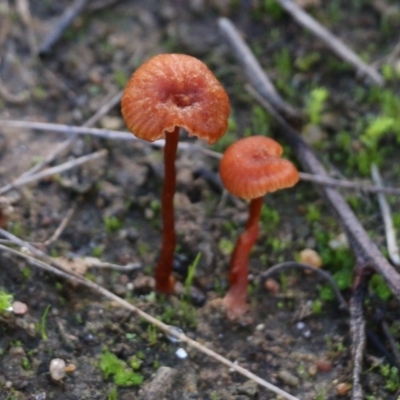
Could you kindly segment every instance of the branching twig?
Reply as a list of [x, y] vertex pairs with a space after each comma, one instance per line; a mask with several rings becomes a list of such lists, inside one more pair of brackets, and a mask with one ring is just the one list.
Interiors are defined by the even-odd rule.
[[[24, 259], [28, 261], [33, 265], [71, 281], [77, 282], [89, 288], [102, 295], [108, 299], [133, 312], [150, 323], [157, 327], [166, 334], [175, 338], [183, 342], [218, 361], [269, 390], [289, 400], [300, 400], [279, 388], [273, 385], [242, 367], [230, 361], [224, 357], [194, 340], [190, 338], [185, 334], [179, 331], [174, 327], [167, 325], [143, 311], [135, 306], [95, 283], [81, 276], [65, 270], [56, 268], [51, 265], [37, 259], [31, 256], [7, 247], [0, 244], [0, 250], [7, 252]], [[24, 242], [14, 236], [18, 245], [23, 244]], [[6, 231], [0, 230], [1, 235]], [[30, 249], [32, 247], [26, 242]]]
[[323, 270], [303, 263], [295, 262], [284, 262], [279, 264], [278, 264], [271, 267], [260, 275], [260, 278], [264, 281], [272, 275], [287, 269], [299, 269], [308, 270], [314, 272], [320, 276], [328, 282], [331, 286], [335, 294], [340, 305], [340, 309], [348, 311], [348, 307], [346, 302], [344, 298], [341, 293], [339, 288], [329, 272]]
[[[144, 144], [150, 145], [161, 148], [163, 147], [165, 142], [162, 140], [151, 143], [139, 139], [127, 132], [115, 131], [93, 128], [85, 128], [86, 124], [82, 127], [59, 124], [10, 120], [0, 120], [0, 125], [4, 127], [51, 131], [59, 133], [75, 135], [90, 135], [110, 140], [123, 141], [139, 141]], [[374, 193], [383, 193], [395, 195], [400, 195], [400, 188], [392, 187], [380, 187], [368, 184], [349, 181], [332, 178], [327, 175], [322, 175], [299, 172], [300, 179], [327, 186], [337, 187]], [[217, 159], [221, 159], [223, 154], [195, 144], [181, 142], [177, 145], [180, 150], [193, 151], [199, 151], [208, 156]], [[259, 99], [254, 89], [247, 85], [250, 94]], [[46, 158], [42, 165], [48, 163], [50, 158], [52, 161], [53, 153]], [[60, 147], [69, 140], [74, 140], [76, 136], [72, 136], [67, 141], [60, 144]], [[24, 176], [34, 170], [34, 168], [21, 175]], [[58, 152], [57, 148], [54, 153]]]
[[381, 75], [373, 68], [364, 63], [359, 56], [350, 49], [341, 41], [330, 32], [323, 26], [308, 14], [300, 7], [291, 0], [278, 0], [279, 4], [300, 24], [309, 30], [327, 44], [333, 52], [356, 68], [357, 71], [363, 76], [369, 77], [376, 85], [381, 86], [385, 83]]
[[[258, 88], [263, 97], [272, 104], [275, 109], [287, 119], [297, 121], [300, 119], [300, 113], [284, 102], [284, 101], [277, 92], [267, 75], [263, 73], [261, 66], [257, 62], [252, 52], [244, 43], [239, 34], [229, 20], [225, 18], [221, 18], [219, 21], [223, 33], [233, 49], [236, 53], [237, 59], [245, 70], [247, 75], [252, 77], [252, 85]], [[257, 68], [256, 72], [248, 70], [249, 66]]]
[[34, 175], [19, 178], [13, 182], [7, 185], [0, 189], [0, 195], [10, 190], [35, 182], [39, 180], [65, 171], [76, 167], [85, 163], [105, 157], [108, 153], [106, 149], [102, 149], [94, 153], [89, 154], [66, 162], [57, 166], [47, 169]]

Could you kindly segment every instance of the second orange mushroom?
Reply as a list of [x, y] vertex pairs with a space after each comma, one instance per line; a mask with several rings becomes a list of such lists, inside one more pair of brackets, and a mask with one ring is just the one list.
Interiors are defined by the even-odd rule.
[[244, 199], [250, 200], [249, 215], [245, 230], [238, 239], [231, 258], [229, 274], [229, 290], [223, 300], [228, 312], [228, 316], [232, 318], [238, 318], [248, 310], [247, 301], [248, 271], [248, 262], [249, 254], [258, 237], [259, 231], [259, 222], [263, 201], [263, 197], [266, 193], [295, 185], [299, 179], [298, 171], [290, 161], [280, 158], [283, 149], [275, 140], [262, 136], [252, 136], [247, 138], [241, 139], [231, 145], [224, 153], [220, 166], [220, 174], [223, 184], [229, 192]]

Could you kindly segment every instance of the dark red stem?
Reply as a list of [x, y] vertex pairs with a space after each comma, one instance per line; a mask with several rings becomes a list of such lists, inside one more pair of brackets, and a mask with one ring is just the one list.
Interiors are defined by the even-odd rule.
[[252, 199], [249, 206], [249, 217], [247, 222], [245, 231], [239, 237], [232, 255], [229, 274], [229, 290], [224, 299], [229, 314], [233, 317], [238, 317], [247, 311], [248, 264], [249, 254], [258, 237], [259, 231], [259, 222], [263, 201], [263, 197]]
[[162, 246], [160, 257], [155, 272], [156, 290], [163, 293], [171, 293], [174, 289], [175, 280], [171, 274], [173, 265], [174, 253], [176, 245], [176, 239], [174, 213], [174, 209], [173, 202], [176, 189], [176, 176], [175, 163], [176, 153], [179, 137], [179, 126], [172, 132], [166, 132], [166, 137], [164, 151], [164, 157], [165, 169], [162, 199], [162, 215], [163, 223]]

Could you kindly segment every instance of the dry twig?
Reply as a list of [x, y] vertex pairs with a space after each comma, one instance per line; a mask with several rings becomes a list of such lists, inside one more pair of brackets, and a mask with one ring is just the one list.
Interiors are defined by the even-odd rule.
[[71, 160], [59, 165], [45, 170], [36, 174], [29, 176], [19, 178], [13, 182], [7, 185], [0, 189], [0, 194], [3, 194], [10, 190], [29, 184], [50, 176], [61, 173], [65, 171], [76, 167], [85, 163], [93, 161], [105, 157], [109, 153], [104, 149], [72, 160]]
[[[28, 261], [35, 266], [50, 272], [70, 281], [79, 283], [89, 288], [102, 295], [108, 299], [133, 312], [150, 323], [154, 325], [167, 335], [174, 337], [225, 365], [269, 390], [289, 400], [300, 400], [293, 396], [252, 373], [248, 370], [230, 361], [224, 357], [189, 337], [181, 331], [171, 326], [167, 325], [138, 308], [99, 285], [81, 276], [70, 271], [66, 271], [61, 267], [55, 267], [47, 263], [19, 251], [12, 249], [0, 244], [0, 250], [15, 255]], [[31, 245], [1, 229], [0, 234], [31, 251], [32, 247]], [[50, 257], [34, 248], [34, 254], [40, 254], [49, 260]]]
[[[60, 144], [60, 148], [65, 145], [67, 141], [76, 139], [74, 135], [91, 135], [109, 140], [134, 141], [160, 148], [164, 147], [164, 141], [162, 140], [150, 143], [139, 139], [127, 132], [113, 131], [95, 128], [88, 128], [59, 124], [23, 121], [11, 120], [0, 120], [0, 125], [4, 127], [28, 129], [48, 131], [71, 135], [71, 138]], [[347, 189], [358, 190], [374, 193], [383, 193], [395, 195], [400, 195], [400, 188], [392, 187], [380, 187], [368, 184], [332, 178], [327, 175], [312, 174], [304, 172], [300, 172], [300, 176], [301, 180], [307, 181], [326, 186], [339, 187]], [[198, 151], [210, 157], [221, 160], [222, 154], [199, 145], [183, 142], [179, 142], [177, 149], [187, 151]], [[50, 154], [42, 164], [47, 164], [51, 158], [52, 161], [53, 154]], [[248, 86], [245, 87], [248, 88], [251, 95], [256, 96], [255, 90]], [[27, 175], [30, 170], [25, 172], [22, 176]], [[58, 146], [54, 152], [58, 151]]]
[[300, 7], [291, 0], [277, 0], [282, 7], [300, 24], [311, 31], [315, 35], [327, 44], [333, 52], [356, 68], [360, 75], [368, 77], [373, 83], [379, 86], [383, 86], [384, 81], [381, 75], [373, 68], [363, 62], [361, 58], [317, 21], [308, 14]]

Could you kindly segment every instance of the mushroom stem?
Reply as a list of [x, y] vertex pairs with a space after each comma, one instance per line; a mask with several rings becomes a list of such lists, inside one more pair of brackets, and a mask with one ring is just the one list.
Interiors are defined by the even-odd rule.
[[248, 264], [249, 254], [258, 237], [259, 231], [259, 222], [263, 201], [263, 197], [259, 197], [251, 200], [249, 207], [249, 215], [245, 230], [239, 237], [232, 255], [231, 259], [229, 275], [229, 284], [230, 288], [223, 301], [228, 311], [228, 315], [232, 318], [237, 318], [244, 314], [249, 309], [246, 303], [247, 299], [248, 271]]
[[165, 172], [162, 197], [162, 215], [163, 223], [162, 246], [160, 257], [155, 272], [156, 290], [163, 293], [170, 293], [174, 291], [175, 280], [171, 274], [172, 272], [174, 253], [176, 245], [176, 239], [173, 200], [176, 189], [176, 178], [175, 161], [177, 148], [179, 137], [179, 127], [175, 127], [174, 131], [167, 134], [165, 140], [164, 156]]

